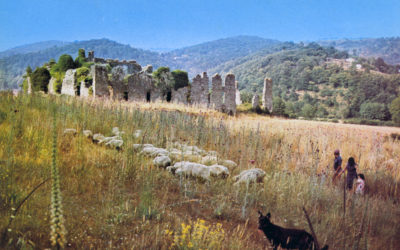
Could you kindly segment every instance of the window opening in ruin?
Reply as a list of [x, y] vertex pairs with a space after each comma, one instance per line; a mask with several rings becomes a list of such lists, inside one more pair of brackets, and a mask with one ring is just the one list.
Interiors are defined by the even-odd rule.
[[81, 88], [80, 83], [79, 85], [75, 85], [75, 94], [76, 96], [80, 96], [80, 86]]
[[225, 93], [222, 93], [222, 103], [225, 103]]
[[126, 101], [128, 101], [128, 93], [126, 90], [123, 94], [123, 99]]
[[170, 102], [172, 98], [172, 94], [171, 91], [169, 91], [167, 92], [166, 101], [169, 102]]
[[151, 94], [149, 90], [146, 94], [146, 101], [149, 102], [151, 101]]

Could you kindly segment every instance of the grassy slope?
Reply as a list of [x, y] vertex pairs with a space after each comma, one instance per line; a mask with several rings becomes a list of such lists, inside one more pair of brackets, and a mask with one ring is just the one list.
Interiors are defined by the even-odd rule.
[[[400, 245], [398, 237], [400, 231], [399, 208], [397, 204], [400, 198], [398, 190], [400, 143], [385, 139], [385, 135], [400, 130], [392, 128], [381, 129], [373, 127], [271, 119], [263, 117], [244, 115], [232, 118], [213, 112], [209, 113], [166, 105], [147, 105], [83, 101], [72, 99], [34, 96], [17, 98], [3, 94], [0, 98], [0, 110], [8, 115], [0, 124], [0, 229], [4, 230], [12, 208], [21, 201], [34, 186], [50, 176], [52, 125], [52, 110], [57, 109], [58, 157], [57, 162], [61, 175], [61, 184], [68, 242], [74, 248], [85, 249], [90, 247], [101, 248], [113, 247], [122, 248], [168, 248], [173, 242], [175, 237], [186, 246], [191, 245], [187, 240], [188, 234], [181, 233], [181, 223], [193, 225], [198, 218], [204, 219], [207, 226], [222, 224], [224, 233], [207, 232], [208, 237], [218, 236], [216, 240], [206, 242], [192, 238], [190, 242], [196, 246], [219, 246], [223, 248], [250, 249], [262, 249], [265, 245], [265, 239], [257, 231], [257, 210], [271, 211], [274, 222], [289, 227], [308, 228], [301, 209], [304, 205], [308, 210], [320, 241], [329, 244], [331, 249], [351, 248], [357, 238], [367, 200], [360, 197], [348, 200], [346, 221], [342, 220], [343, 207], [342, 190], [332, 185], [327, 177], [324, 183], [319, 175], [332, 160], [333, 149], [340, 148], [345, 159], [352, 154], [360, 164], [360, 172], [366, 173], [369, 190], [369, 199], [364, 228], [360, 243], [361, 248], [380, 249], [398, 249]], [[247, 168], [256, 167], [264, 169], [267, 173], [264, 183], [239, 187], [234, 185], [231, 178], [204, 183], [189, 179], [181, 179], [153, 166], [151, 160], [134, 152], [131, 144], [143, 141], [162, 147], [169, 141], [180, 141], [209, 150], [216, 150], [222, 158], [234, 160], [240, 166], [231, 170], [232, 176]], [[22, 207], [11, 227], [9, 248], [17, 248], [25, 244], [41, 248], [49, 247], [49, 222], [50, 182], [36, 192]], [[114, 125], [125, 131], [124, 150], [120, 152], [95, 145], [81, 135], [70, 137], [61, 134], [65, 128], [87, 129], [109, 135]], [[146, 131], [143, 138], [134, 138], [133, 133], [137, 128]], [[392, 166], [381, 164], [390, 158], [395, 162]]]

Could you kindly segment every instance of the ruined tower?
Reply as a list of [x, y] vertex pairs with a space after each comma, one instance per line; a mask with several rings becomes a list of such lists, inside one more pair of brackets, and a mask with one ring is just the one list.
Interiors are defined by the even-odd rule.
[[266, 110], [268, 110], [271, 114], [273, 110], [272, 93], [272, 79], [268, 78], [265, 78], [264, 81], [263, 96], [262, 94], [263, 109]]
[[110, 95], [108, 87], [108, 78], [107, 69], [105, 66], [99, 65], [93, 65], [91, 70], [93, 74], [93, 86], [92, 84], [93, 92], [93, 96], [96, 97], [109, 97]]
[[209, 89], [208, 82], [209, 84], [209, 79], [206, 72], [203, 72], [203, 78], [199, 75], [197, 75], [194, 79], [193, 77], [191, 92], [191, 100], [192, 104], [204, 106], [208, 106], [208, 95]]
[[235, 115], [236, 113], [236, 92], [235, 75], [234, 75], [230, 73], [226, 75], [225, 80], [225, 85], [224, 89], [225, 93], [225, 101], [224, 99], [225, 107], [225, 112], [231, 115]]
[[210, 108], [220, 111], [222, 110], [223, 98], [223, 92], [222, 79], [220, 75], [219, 74], [215, 74], [212, 78], [212, 90], [210, 98]]

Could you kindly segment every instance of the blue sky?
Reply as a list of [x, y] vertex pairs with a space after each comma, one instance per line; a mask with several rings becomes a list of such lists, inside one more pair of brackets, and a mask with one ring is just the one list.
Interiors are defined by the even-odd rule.
[[47, 40], [73, 41], [100, 38], [106, 38], [141, 48], [178, 48], [216, 39], [239, 35], [252, 35], [286, 41], [308, 41], [326, 39], [349, 38], [384, 37], [400, 36], [400, 0], [394, 0], [293, 0], [219, 0], [210, 1], [206, 0], [195, 1], [187, 0], [142, 1], [114, 0], [37, 0], [0, 0], [0, 51], [20, 45]]

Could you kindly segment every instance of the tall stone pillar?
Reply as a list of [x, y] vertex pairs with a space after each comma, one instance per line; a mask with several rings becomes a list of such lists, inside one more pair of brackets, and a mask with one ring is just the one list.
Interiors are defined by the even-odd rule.
[[262, 98], [263, 104], [263, 108], [264, 110], [268, 110], [271, 114], [273, 110], [272, 93], [272, 79], [268, 78], [265, 78], [264, 81], [263, 95]]
[[223, 94], [222, 79], [220, 75], [219, 74], [215, 74], [212, 78], [212, 90], [210, 100], [210, 107], [213, 109], [220, 111], [222, 110], [223, 98]]
[[198, 74], [192, 81], [191, 93], [190, 97], [191, 99], [191, 103], [196, 105], [207, 106], [208, 104], [208, 94], [209, 90], [208, 85], [209, 79], [206, 72], [204, 72], [202, 77]]
[[259, 96], [258, 94], [254, 94], [252, 100], [252, 108], [255, 109], [259, 106]]
[[71, 69], [67, 70], [64, 78], [62, 84], [61, 90], [61, 94], [69, 95], [71, 96], [75, 96], [76, 74], [76, 70], [74, 69]]
[[241, 105], [242, 103], [239, 89], [238, 88], [238, 83], [236, 80], [235, 84], [236, 92], [236, 103], [237, 105]]
[[27, 80], [28, 85], [27, 94], [31, 94], [32, 92], [32, 83], [30, 75], [29, 77], [28, 75]]
[[236, 113], [236, 93], [235, 76], [232, 74], [230, 73], [226, 75], [225, 80], [225, 89], [224, 87], [225, 93], [225, 105], [226, 113], [230, 114], [231, 115], [235, 115]]
[[110, 95], [108, 85], [108, 76], [106, 67], [101, 65], [94, 65], [92, 66], [93, 78], [93, 82], [92, 86], [93, 90], [93, 97], [109, 97]]

